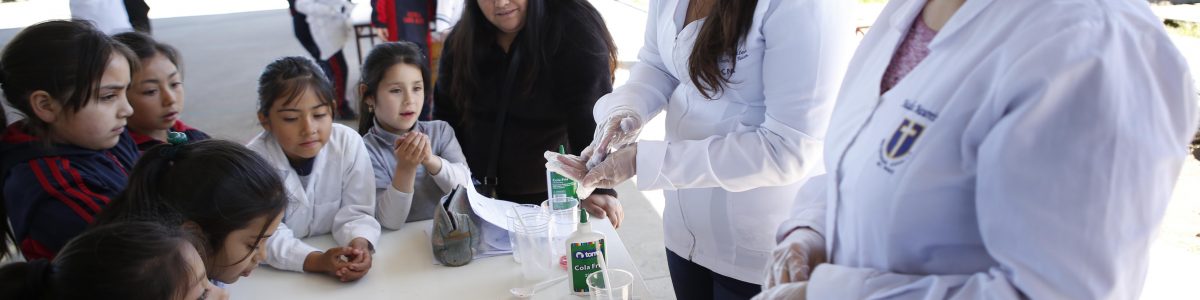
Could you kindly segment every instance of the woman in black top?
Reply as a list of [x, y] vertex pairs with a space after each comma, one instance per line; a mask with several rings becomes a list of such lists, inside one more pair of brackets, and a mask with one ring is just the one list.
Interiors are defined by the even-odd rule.
[[[616, 61], [616, 48], [601, 16], [586, 0], [539, 0], [485, 1], [467, 0], [461, 18], [448, 37], [444, 47], [435, 93], [434, 118], [449, 122], [456, 132], [473, 175], [481, 192], [502, 199], [520, 203], [539, 203], [547, 198], [543, 153], [565, 145], [569, 153], [578, 154], [592, 141], [595, 125], [591, 112], [595, 101], [612, 90], [612, 76]], [[615, 227], [624, 215], [612, 190], [598, 190], [581, 203], [593, 215], [610, 218]]]

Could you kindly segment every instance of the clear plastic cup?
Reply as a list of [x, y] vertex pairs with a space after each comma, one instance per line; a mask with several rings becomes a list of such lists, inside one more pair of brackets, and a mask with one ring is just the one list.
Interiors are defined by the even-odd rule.
[[632, 285], [634, 281], [634, 276], [629, 272], [619, 269], [608, 269], [595, 272], [590, 274], [585, 277], [585, 281], [589, 288], [589, 292], [592, 300], [627, 300], [632, 299]]
[[517, 248], [521, 249], [519, 261], [521, 266], [522, 273], [527, 282], [537, 282], [548, 276], [551, 272], [555, 258], [551, 247], [550, 228], [550, 217], [539, 209], [529, 212], [520, 212], [520, 218], [513, 228], [512, 234], [516, 236], [517, 242]]
[[513, 252], [514, 261], [520, 263], [521, 249], [520, 244], [518, 241], [518, 235], [514, 231], [520, 224], [517, 219], [517, 215], [523, 213], [540, 213], [541, 211], [540, 206], [529, 204], [516, 205], [515, 209], [509, 209], [506, 213], [508, 228], [510, 229], [509, 236], [510, 247]]
[[564, 257], [566, 253], [565, 241], [576, 230], [579, 223], [579, 200], [574, 198], [566, 197], [555, 197], [542, 202], [541, 207], [550, 217], [551, 221], [550, 235], [553, 239], [553, 253], [558, 257]]

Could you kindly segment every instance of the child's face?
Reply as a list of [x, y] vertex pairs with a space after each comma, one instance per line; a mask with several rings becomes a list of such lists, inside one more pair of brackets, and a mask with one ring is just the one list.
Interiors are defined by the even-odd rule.
[[309, 86], [295, 101], [285, 104], [286, 99], [277, 99], [269, 110], [270, 116], [260, 116], [263, 127], [276, 138], [287, 157], [293, 160], [314, 158], [320, 151], [329, 138], [332, 125], [331, 106], [327, 103], [322, 103], [314, 90]]
[[66, 143], [93, 150], [103, 150], [113, 148], [118, 142], [126, 124], [126, 119], [131, 116], [133, 111], [126, 98], [126, 89], [130, 82], [130, 72], [129, 65], [125, 57], [114, 52], [109, 61], [89, 103], [73, 113], [69, 113], [64, 109], [54, 121], [50, 122], [52, 135], [56, 142]]
[[212, 300], [227, 300], [228, 296], [227, 292], [220, 288], [214, 285], [207, 278], [204, 264], [200, 256], [193, 246], [189, 243], [181, 243], [180, 251], [182, 251], [188, 262], [192, 273], [189, 281], [180, 300], [195, 300], [199, 299]]
[[[254, 220], [244, 228], [233, 231], [226, 237], [222, 248], [216, 255], [213, 269], [210, 273], [210, 278], [229, 284], [235, 283], [241, 277], [248, 277], [252, 272], [265, 258], [265, 241], [274, 234], [282, 218], [282, 213], [273, 217], [264, 216]], [[260, 230], [265, 226], [266, 230], [260, 238]]]
[[388, 69], [380, 83], [373, 99], [368, 99], [368, 104], [374, 105], [376, 119], [383, 128], [389, 132], [398, 133], [411, 129], [417, 120], [418, 115], [422, 109], [425, 96], [423, 77], [420, 69], [416, 66], [401, 63], [393, 65]]
[[143, 60], [143, 68], [132, 76], [133, 83], [129, 93], [129, 101], [135, 111], [129, 121], [129, 127], [134, 130], [143, 133], [166, 130], [174, 126], [183, 108], [184, 100], [184, 93], [182, 79], [177, 66], [162, 54], [157, 54], [151, 58]]

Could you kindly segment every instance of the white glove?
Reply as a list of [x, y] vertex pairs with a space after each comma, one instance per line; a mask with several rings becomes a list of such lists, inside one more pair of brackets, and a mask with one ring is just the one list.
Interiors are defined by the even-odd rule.
[[548, 171], [554, 172], [571, 179], [577, 183], [576, 195], [581, 199], [585, 199], [589, 197], [595, 189], [594, 187], [587, 187], [583, 185], [581, 181], [587, 174], [586, 160], [582, 157], [568, 154], [562, 154], [550, 151], [546, 151], [543, 156], [547, 161], [545, 166]]
[[632, 143], [614, 152], [593, 168], [589, 168], [587, 174], [581, 182], [583, 187], [588, 188], [613, 188], [618, 184], [627, 180], [636, 174], [636, 163], [637, 143]]
[[807, 299], [806, 292], [807, 286], [807, 282], [796, 282], [794, 283], [789, 283], [770, 288], [766, 288], [759, 294], [752, 298], [752, 300], [767, 300], [776, 299], [799, 300], [803, 300]]
[[587, 147], [593, 151], [584, 150], [582, 157], [586, 159], [588, 169], [593, 168], [604, 160], [609, 153], [635, 142], [641, 130], [643, 123], [639, 115], [634, 111], [626, 107], [622, 107], [616, 109], [609, 114], [605, 122], [597, 126], [592, 142], [592, 144]]
[[767, 275], [764, 281], [764, 288], [795, 282], [807, 281], [812, 271], [820, 264], [826, 262], [825, 240], [820, 234], [810, 228], [801, 228], [793, 231], [778, 244], [773, 251], [773, 260], [767, 270]]

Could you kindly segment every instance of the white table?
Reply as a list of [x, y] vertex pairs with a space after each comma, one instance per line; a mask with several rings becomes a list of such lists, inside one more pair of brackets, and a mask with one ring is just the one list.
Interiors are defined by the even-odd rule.
[[[432, 224], [429, 220], [407, 224], [400, 231], [384, 231], [376, 250], [371, 271], [357, 282], [343, 283], [331, 276], [278, 270], [264, 265], [256, 270], [251, 276], [227, 286], [232, 299], [260, 299], [271, 300], [294, 299], [351, 299], [356, 300], [379, 299], [515, 299], [508, 290], [523, 283], [520, 267], [510, 255], [478, 259], [460, 267], [435, 266], [429, 239], [424, 229]], [[647, 299], [649, 295], [642, 277], [619, 236], [606, 220], [594, 220], [593, 229], [604, 234], [608, 243], [608, 259], [612, 267], [629, 271], [636, 276], [632, 294], [639, 299]], [[564, 280], [538, 292], [533, 299], [587, 299], [570, 294], [568, 282]], [[306, 238], [304, 241], [322, 249], [331, 248], [334, 243], [330, 235]], [[557, 269], [550, 279], [567, 273], [561, 269]]]

